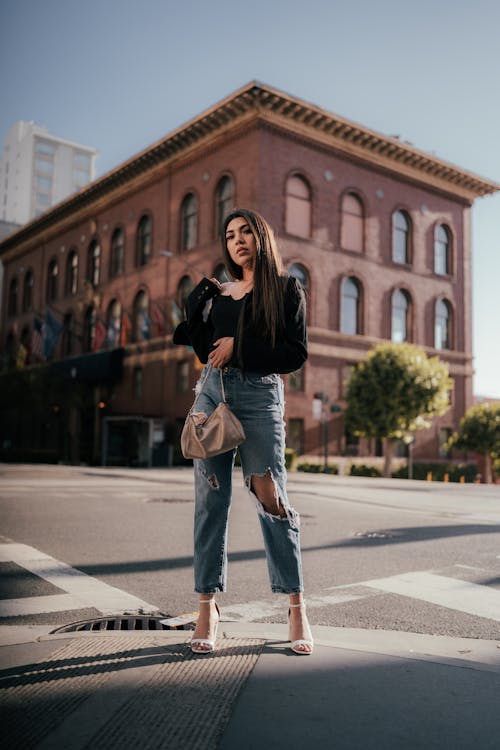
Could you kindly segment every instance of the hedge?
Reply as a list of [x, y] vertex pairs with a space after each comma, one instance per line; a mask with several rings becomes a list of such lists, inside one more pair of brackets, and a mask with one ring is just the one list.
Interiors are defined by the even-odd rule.
[[[413, 479], [426, 480], [430, 473], [433, 481], [444, 481], [445, 474], [448, 474], [448, 481], [453, 482], [459, 482], [462, 475], [466, 483], [470, 483], [474, 482], [477, 476], [477, 467], [475, 463], [463, 464], [439, 463], [424, 463], [416, 462], [413, 466]], [[408, 478], [408, 467], [404, 466], [397, 471], [392, 473], [392, 477], [397, 478]]]

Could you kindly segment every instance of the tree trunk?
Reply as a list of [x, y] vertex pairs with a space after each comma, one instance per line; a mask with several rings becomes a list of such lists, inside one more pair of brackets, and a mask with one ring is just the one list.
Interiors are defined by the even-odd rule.
[[383, 441], [384, 457], [384, 464], [383, 477], [391, 477], [392, 460], [394, 456], [396, 448], [396, 442], [385, 437]]
[[492, 456], [487, 452], [484, 456], [484, 483], [488, 484], [492, 483]]

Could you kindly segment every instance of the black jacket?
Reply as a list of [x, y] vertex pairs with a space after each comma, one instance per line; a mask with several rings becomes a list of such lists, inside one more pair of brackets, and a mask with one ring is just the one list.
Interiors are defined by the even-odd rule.
[[[241, 345], [241, 361], [235, 362], [239, 344], [235, 336], [234, 355], [230, 364], [245, 370], [266, 374], [275, 373], [288, 373], [299, 369], [307, 359], [306, 309], [304, 292], [300, 284], [294, 277], [290, 276], [287, 281], [284, 303], [285, 313], [285, 335], [273, 346], [262, 338], [252, 325], [250, 300], [252, 295], [247, 296], [245, 311], [245, 322]], [[220, 293], [218, 287], [205, 277], [192, 291], [187, 300], [187, 319], [176, 328], [173, 339], [174, 343], [192, 346], [201, 363], [206, 363], [212, 347], [213, 329], [209, 315], [205, 322], [203, 314], [206, 302]]]

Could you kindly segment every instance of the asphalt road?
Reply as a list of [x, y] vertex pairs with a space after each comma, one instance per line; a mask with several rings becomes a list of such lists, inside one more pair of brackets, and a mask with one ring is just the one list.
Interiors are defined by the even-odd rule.
[[[492, 639], [500, 638], [500, 487], [338, 477], [292, 473], [289, 478], [289, 498], [302, 517], [303, 559], [309, 615], [312, 624]], [[105, 469], [87, 467], [0, 465], [0, 569], [1, 575], [0, 624], [63, 624], [113, 611], [156, 611], [174, 616], [197, 609], [192, 580], [193, 478], [190, 469], [149, 470]], [[229, 591], [219, 597], [226, 617], [257, 622], [285, 622], [287, 597], [270, 594], [265, 558], [256, 512], [243, 486], [241, 474], [235, 470], [229, 539]]]

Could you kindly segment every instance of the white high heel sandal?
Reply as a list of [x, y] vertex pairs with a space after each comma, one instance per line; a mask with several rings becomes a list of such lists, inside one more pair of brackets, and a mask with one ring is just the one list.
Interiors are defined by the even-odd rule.
[[[218, 616], [213, 632], [213, 638], [191, 638], [190, 645], [191, 651], [196, 654], [208, 654], [214, 652], [217, 633], [220, 617], [220, 611], [216, 602], [212, 599], [206, 600], [199, 600], [199, 604], [210, 604], [213, 600]], [[203, 648], [196, 648], [196, 646], [206, 646]]]
[[[288, 614], [289, 634], [289, 639], [291, 643], [290, 647], [293, 652], [299, 655], [312, 655], [314, 643], [310, 628], [307, 622], [306, 637], [305, 639], [299, 639], [292, 641], [291, 634], [290, 609], [289, 610]], [[301, 609], [305, 610], [305, 603], [303, 602], [296, 604], [290, 604], [289, 607], [294, 608], [300, 607]], [[300, 646], [309, 646], [311, 650], [303, 650], [296, 648]]]

